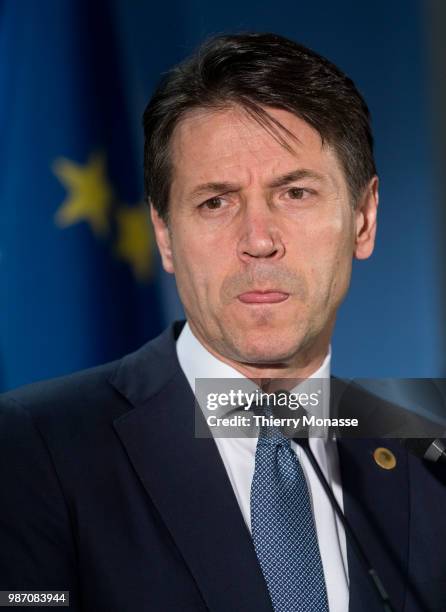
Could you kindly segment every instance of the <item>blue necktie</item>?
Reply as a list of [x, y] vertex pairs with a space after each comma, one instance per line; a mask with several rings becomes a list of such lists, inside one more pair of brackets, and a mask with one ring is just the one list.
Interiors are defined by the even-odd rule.
[[255, 467], [251, 490], [251, 521], [252, 535], [256, 552], [269, 592], [275, 612], [328, 612], [328, 603], [324, 576], [308, 489], [303, 471], [299, 461], [290, 445], [290, 441], [277, 428], [262, 426], [256, 448]]

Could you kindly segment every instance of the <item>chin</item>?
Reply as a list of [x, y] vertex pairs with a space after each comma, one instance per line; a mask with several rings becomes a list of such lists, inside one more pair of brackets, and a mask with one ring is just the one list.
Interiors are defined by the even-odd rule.
[[236, 345], [236, 349], [242, 361], [250, 363], [265, 364], [278, 363], [286, 361], [296, 353], [301, 343], [301, 339], [297, 334], [285, 333], [283, 330], [274, 332], [249, 331], [245, 330], [240, 332]]

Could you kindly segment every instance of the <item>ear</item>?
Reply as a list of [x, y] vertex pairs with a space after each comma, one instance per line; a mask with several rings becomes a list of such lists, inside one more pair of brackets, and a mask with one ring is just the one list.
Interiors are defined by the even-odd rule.
[[150, 202], [150, 214], [155, 234], [156, 240], [161, 257], [164, 270], [169, 273], [174, 273], [174, 268], [171, 244], [171, 237], [169, 229], [167, 225], [155, 209], [151, 201]]
[[378, 191], [379, 180], [375, 175], [365, 189], [355, 211], [355, 233], [354, 256], [358, 259], [367, 259], [373, 252], [374, 248], [377, 224], [377, 210], [379, 198]]

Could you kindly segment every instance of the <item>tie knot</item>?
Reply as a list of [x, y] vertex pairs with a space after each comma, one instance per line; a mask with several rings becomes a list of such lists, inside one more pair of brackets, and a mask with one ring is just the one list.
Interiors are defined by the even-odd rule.
[[290, 446], [290, 440], [284, 434], [281, 430], [277, 425], [269, 424], [264, 424], [260, 426], [259, 439], [259, 443], [265, 444], [272, 447], [281, 446]]

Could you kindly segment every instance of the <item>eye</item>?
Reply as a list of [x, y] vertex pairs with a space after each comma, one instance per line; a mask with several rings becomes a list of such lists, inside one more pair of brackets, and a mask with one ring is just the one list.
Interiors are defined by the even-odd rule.
[[207, 200], [201, 204], [200, 203], [199, 208], [211, 211], [213, 210], [217, 210], [221, 209], [224, 204], [224, 199], [218, 195]]
[[304, 188], [294, 187], [293, 187], [289, 189], [288, 188], [287, 193], [291, 199], [303, 199], [305, 196], [307, 192]]
[[203, 207], [204, 206], [210, 209], [216, 209], [221, 207], [222, 203], [222, 199], [219, 197], [214, 197], [210, 199], [203, 203]]

